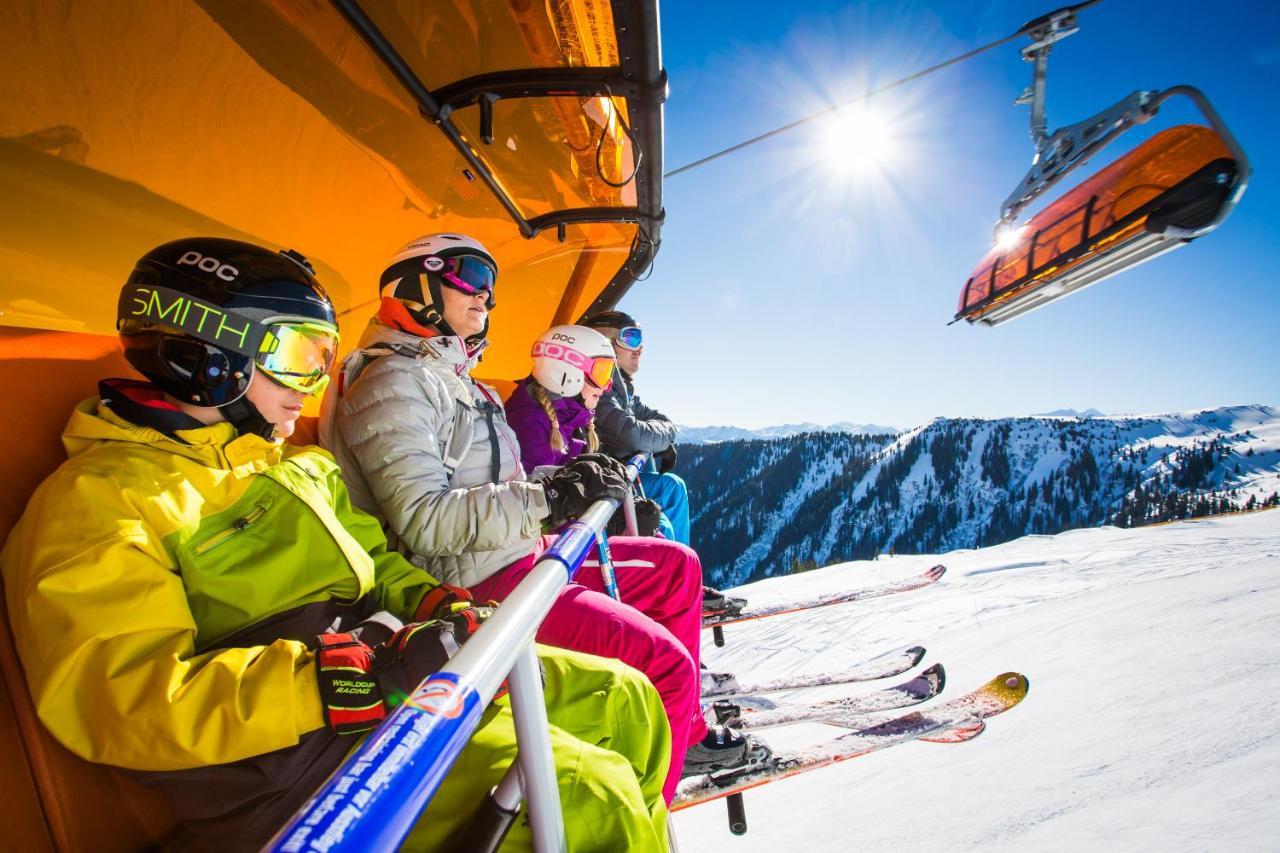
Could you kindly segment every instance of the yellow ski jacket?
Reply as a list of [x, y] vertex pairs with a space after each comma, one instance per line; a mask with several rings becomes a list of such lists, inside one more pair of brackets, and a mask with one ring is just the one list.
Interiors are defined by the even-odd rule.
[[59, 741], [83, 758], [126, 768], [163, 772], [226, 763], [295, 746], [304, 734], [324, 727], [312, 656], [307, 647], [344, 609], [385, 610], [408, 622], [434, 579], [387, 548], [376, 520], [352, 507], [333, 457], [318, 448], [292, 448], [238, 433], [227, 423], [166, 433], [125, 421], [95, 397], [77, 406], [63, 435], [69, 459], [39, 487], [0, 555], [11, 623], [39, 716]]

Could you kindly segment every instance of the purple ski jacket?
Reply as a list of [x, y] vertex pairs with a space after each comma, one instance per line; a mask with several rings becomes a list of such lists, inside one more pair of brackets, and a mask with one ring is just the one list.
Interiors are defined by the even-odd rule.
[[508, 424], [516, 434], [520, 445], [521, 461], [526, 473], [541, 465], [562, 465], [586, 451], [586, 441], [572, 436], [575, 431], [588, 425], [593, 414], [576, 398], [550, 396], [568, 452], [558, 454], [551, 445], [551, 424], [544, 409], [531, 393], [532, 376], [519, 382], [505, 405]]

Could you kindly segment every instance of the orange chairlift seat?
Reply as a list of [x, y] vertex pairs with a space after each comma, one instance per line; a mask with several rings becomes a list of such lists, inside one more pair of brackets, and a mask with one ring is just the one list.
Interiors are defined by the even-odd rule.
[[[997, 243], [979, 263], [961, 291], [955, 319], [992, 327], [1186, 244], [1218, 228], [1237, 203], [1248, 181], [1248, 158], [1205, 96], [1193, 87], [1179, 86], [1159, 92], [1136, 92], [1096, 116], [1048, 135], [1044, 131], [1045, 64], [1051, 44], [1075, 32], [1075, 12], [1087, 3], [1046, 15], [1032, 31], [1033, 45], [1023, 50], [1024, 58], [1037, 63], [1033, 84], [1021, 100], [1032, 103], [1032, 134], [1038, 145], [1032, 168], [1004, 204]], [[1178, 95], [1193, 101], [1210, 125], [1183, 124], [1160, 132], [1057, 199], [1016, 229], [1010, 227], [1018, 212], [1121, 133], [1153, 117], [1164, 102]]]
[[[0, 421], [0, 540], [7, 536], [35, 486], [64, 458], [58, 438], [73, 405], [96, 392], [94, 379], [127, 373], [113, 330], [119, 287], [139, 256], [160, 242], [199, 233], [298, 249], [312, 259], [339, 312], [344, 348], [351, 348], [376, 306], [378, 277], [387, 256], [421, 233], [462, 230], [484, 242], [501, 264], [497, 311], [481, 375], [506, 387], [529, 371], [529, 346], [544, 329], [614, 305], [654, 256], [662, 224], [662, 106], [665, 96], [656, 0], [512, 0], [506, 4], [466, 0], [173, 0], [163, 3], [76, 3], [10, 0], [0, 10], [0, 375], [7, 413]], [[124, 776], [76, 757], [50, 738], [38, 721], [0, 609], [0, 794], [7, 804], [5, 847], [27, 850], [137, 850], [165, 844], [173, 823], [162, 805]]]

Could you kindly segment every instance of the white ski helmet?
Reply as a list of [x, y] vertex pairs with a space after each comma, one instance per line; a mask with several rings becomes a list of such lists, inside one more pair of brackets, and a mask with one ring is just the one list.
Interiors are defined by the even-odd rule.
[[611, 385], [615, 360], [613, 348], [609, 339], [595, 330], [580, 325], [562, 325], [553, 327], [542, 334], [534, 344], [532, 350], [534, 379], [547, 390], [559, 396], [572, 397], [579, 395], [587, 381], [595, 387], [606, 389]]
[[423, 236], [409, 242], [392, 257], [380, 278], [380, 294], [383, 299], [394, 299], [407, 309], [413, 320], [421, 326], [435, 326], [448, 335], [454, 333], [443, 320], [441, 286], [447, 286], [468, 294], [487, 293], [486, 306], [491, 310], [495, 304], [493, 291], [497, 275], [497, 263], [485, 247], [475, 239], [459, 234], [441, 233]]

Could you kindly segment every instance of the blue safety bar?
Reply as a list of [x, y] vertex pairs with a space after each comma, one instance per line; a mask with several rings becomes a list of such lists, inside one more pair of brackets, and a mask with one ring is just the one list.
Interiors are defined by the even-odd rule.
[[[462, 647], [443, 670], [428, 677], [372, 732], [269, 843], [268, 850], [284, 853], [392, 850], [406, 837], [476, 729], [483, 710], [510, 674], [510, 695], [516, 722], [520, 769], [537, 851], [563, 849], [564, 839], [541, 684], [532, 646], [536, 632], [564, 585], [573, 579], [620, 501], [605, 499], [595, 502], [581, 518], [567, 526], [526, 577]], [[646, 457], [639, 453], [628, 462], [628, 478], [634, 480]]]

